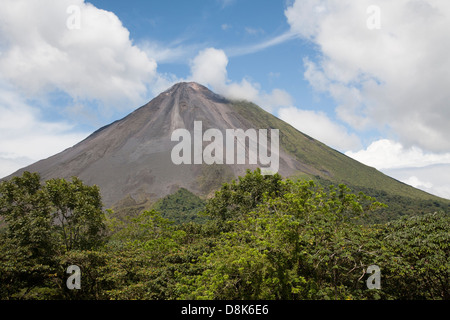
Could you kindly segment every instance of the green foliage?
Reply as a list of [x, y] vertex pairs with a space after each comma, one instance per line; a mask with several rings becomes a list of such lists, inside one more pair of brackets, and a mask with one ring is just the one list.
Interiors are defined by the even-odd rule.
[[51, 215], [51, 204], [48, 195], [41, 187], [39, 174], [33, 173], [25, 172], [22, 177], [15, 177], [10, 181], [5, 181], [0, 184], [0, 214], [4, 219], [7, 226], [6, 231], [6, 237], [16, 245], [22, 247], [27, 247], [33, 254], [33, 256], [50, 256], [55, 243], [54, 238], [51, 233], [52, 226]]
[[73, 177], [71, 183], [63, 179], [52, 179], [47, 181], [44, 188], [52, 205], [52, 218], [55, 223], [55, 227], [66, 250], [78, 250], [89, 249], [100, 245], [103, 240], [104, 223], [103, 222], [104, 218], [103, 214], [99, 188], [96, 186], [85, 186], [79, 178]]
[[253, 172], [247, 169], [247, 174], [243, 177], [239, 177], [238, 181], [234, 180], [230, 183], [224, 183], [221, 189], [216, 192], [214, 197], [207, 202], [205, 210], [206, 214], [214, 218], [224, 221], [233, 218], [237, 218], [247, 213], [259, 204], [263, 202], [265, 195], [277, 196], [281, 191], [281, 184], [282, 178], [279, 174], [271, 175], [262, 175], [259, 168]]
[[[22, 176], [0, 184], [0, 213], [5, 225], [0, 237], [0, 299], [378, 299], [449, 299], [449, 258], [450, 216], [445, 212], [428, 213], [401, 218], [388, 223], [372, 224], [367, 222], [387, 207], [363, 193], [354, 194], [346, 185], [319, 184], [309, 180], [283, 180], [280, 175], [264, 176], [257, 170], [226, 184], [204, 205], [204, 212], [209, 218], [204, 221], [175, 223], [169, 218], [182, 208], [194, 211], [201, 209], [202, 202], [184, 190], [158, 203], [164, 214], [154, 209], [118, 219], [110, 209], [103, 215], [98, 188], [85, 186], [76, 177], [70, 182], [60, 179], [53, 179], [41, 185], [37, 174], [26, 173]], [[70, 264], [81, 267], [81, 290], [68, 290], [65, 284], [67, 278], [66, 269]], [[367, 268], [370, 264], [381, 267], [381, 290], [366, 288]], [[105, 239], [105, 225], [110, 235]]]
[[[53, 278], [53, 274], [55, 271], [54, 264], [52, 260], [53, 256], [42, 256], [36, 255], [35, 247], [28, 245], [21, 245], [2, 234], [0, 238], [0, 299], [17, 299], [32, 298], [37, 288], [47, 288], [52, 286]], [[35, 297], [38, 299], [42, 299], [42, 297]]]
[[155, 210], [143, 212], [136, 217], [130, 219], [125, 226], [116, 226], [119, 231], [115, 232], [104, 249], [96, 251], [72, 251], [64, 256], [63, 265], [74, 264], [79, 266], [87, 275], [83, 276], [85, 289], [80, 292], [66, 290], [66, 298], [72, 299], [176, 299], [179, 295], [177, 285], [179, 281], [179, 277], [203, 268], [194, 262], [204, 253], [209, 251], [211, 246], [214, 242], [210, 237], [218, 232], [210, 223], [200, 224], [190, 223], [182, 225], [175, 225]]
[[[265, 192], [265, 200], [253, 210], [242, 215], [238, 221], [228, 220], [234, 227], [221, 237], [218, 249], [202, 258], [202, 262], [210, 267], [192, 281], [192, 287], [183, 298], [220, 299], [341, 299], [351, 297], [361, 285], [358, 281], [362, 270], [373, 261], [373, 256], [366, 248], [365, 232], [363, 228], [352, 223], [352, 219], [377, 208], [380, 204], [362, 194], [358, 196], [348, 193], [348, 189], [342, 185], [337, 188], [332, 187], [327, 192], [310, 181], [295, 183], [288, 180], [279, 182], [278, 191], [285, 190], [281, 195], [269, 197]], [[252, 175], [248, 174], [246, 178], [252, 180]]]
[[[372, 188], [358, 186], [348, 185], [354, 192], [361, 192], [375, 198], [387, 206], [379, 210], [374, 214], [364, 217], [360, 222], [367, 224], [382, 223], [382, 224], [401, 218], [401, 217], [422, 215], [432, 213], [439, 211], [450, 212], [450, 201], [443, 199], [425, 199], [418, 197], [414, 197], [391, 194], [381, 190]], [[329, 186], [334, 184], [329, 180], [315, 176], [313, 180], [317, 183], [324, 186]]]
[[205, 201], [196, 195], [184, 188], [180, 188], [176, 192], [161, 199], [152, 206], [153, 209], [161, 213], [162, 216], [178, 224], [190, 222], [202, 223], [206, 221], [206, 217], [198, 215], [198, 213], [204, 210], [205, 205]]
[[2, 285], [0, 291], [0, 298], [25, 299], [58, 296], [60, 291], [56, 287], [60, 256], [73, 249], [85, 250], [97, 247], [104, 242], [104, 236], [102, 232], [104, 228], [102, 206], [98, 187], [85, 186], [79, 179], [73, 177], [72, 182], [61, 179], [48, 180], [43, 186], [40, 182], [40, 176], [36, 173], [25, 172], [21, 177], [16, 177], [0, 183], [0, 214], [5, 224], [4, 231], [0, 236], [0, 281]]
[[378, 263], [384, 266], [383, 278], [388, 285], [383, 288], [386, 295], [402, 299], [450, 299], [450, 216], [442, 212], [438, 212], [421, 216], [405, 217], [388, 224], [375, 235], [383, 243], [379, 251]]

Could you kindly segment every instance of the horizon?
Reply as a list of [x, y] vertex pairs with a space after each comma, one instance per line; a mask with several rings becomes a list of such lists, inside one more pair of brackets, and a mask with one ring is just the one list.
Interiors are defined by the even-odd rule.
[[0, 176], [4, 177], [30, 164], [58, 153], [81, 141], [100, 128], [124, 117], [179, 82], [195, 82], [226, 98], [251, 101], [302, 132], [346, 155], [409, 185], [450, 200], [450, 132], [448, 108], [450, 73], [446, 66], [450, 60], [444, 45], [450, 23], [450, 3], [443, 1], [401, 1], [394, 3], [385, 0], [353, 2], [345, 8], [336, 0], [324, 1], [319, 5], [313, 1], [295, 1], [264, 3], [253, 1], [216, 0], [207, 3], [199, 2], [156, 3], [91, 0], [56, 1], [47, 0], [39, 4], [20, 1], [6, 1], [0, 14], [0, 132]]

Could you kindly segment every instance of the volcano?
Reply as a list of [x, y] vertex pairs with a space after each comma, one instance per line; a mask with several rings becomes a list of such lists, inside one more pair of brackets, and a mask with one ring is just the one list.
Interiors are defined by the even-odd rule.
[[[242, 163], [208, 163], [204, 161], [187, 163], [173, 163], [173, 151], [180, 142], [173, 139], [173, 133], [180, 128], [195, 135], [196, 124], [201, 123], [201, 134], [210, 129], [225, 133], [229, 129], [279, 130], [279, 147], [277, 151], [278, 173], [285, 177], [308, 178], [316, 177], [334, 183], [344, 183], [358, 189], [373, 190], [394, 196], [428, 199], [440, 199], [389, 177], [374, 169], [356, 161], [301, 132], [250, 102], [229, 100], [194, 82], [184, 82], [176, 84], [124, 118], [99, 129], [82, 141], [60, 153], [21, 169], [9, 177], [20, 175], [25, 171], [39, 172], [42, 179], [79, 177], [85, 184], [94, 184], [99, 185], [105, 207], [113, 207], [127, 199], [136, 203], [148, 201], [153, 202], [182, 188], [202, 197], [207, 197], [223, 183], [245, 174], [246, 169], [254, 170], [261, 165], [247, 160]], [[202, 139], [200, 148], [205, 147], [209, 142]]]

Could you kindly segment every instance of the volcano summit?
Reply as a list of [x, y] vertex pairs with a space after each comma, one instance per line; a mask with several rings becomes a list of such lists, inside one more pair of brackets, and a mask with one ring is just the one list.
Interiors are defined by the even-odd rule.
[[[12, 176], [20, 175], [23, 171], [39, 172], [42, 179], [79, 177], [87, 184], [99, 185], [105, 207], [112, 207], [125, 199], [130, 199], [136, 203], [156, 200], [184, 188], [200, 196], [206, 197], [223, 183], [244, 174], [246, 170], [276, 164], [275, 171], [285, 177], [318, 178], [337, 183], [343, 183], [356, 188], [360, 187], [397, 196], [425, 199], [440, 199], [395, 180], [370, 167], [364, 165], [304, 134], [252, 103], [244, 101], [232, 101], [216, 94], [199, 84], [192, 82], [176, 84], [127, 116], [98, 130], [82, 141], [58, 154], [35, 163], [16, 172]], [[265, 137], [259, 134], [268, 133]]]

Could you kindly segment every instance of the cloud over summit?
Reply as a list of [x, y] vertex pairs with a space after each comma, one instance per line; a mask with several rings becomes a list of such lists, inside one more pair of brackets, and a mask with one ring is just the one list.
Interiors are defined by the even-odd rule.
[[191, 63], [191, 75], [189, 79], [209, 86], [218, 93], [230, 99], [247, 100], [253, 102], [270, 111], [276, 108], [291, 106], [293, 102], [291, 96], [285, 91], [281, 89], [274, 89], [269, 93], [265, 92], [261, 90], [259, 84], [244, 78], [239, 82], [231, 81], [228, 77], [227, 66], [229, 62], [227, 55], [223, 50], [214, 48], [206, 48], [198, 53]]

